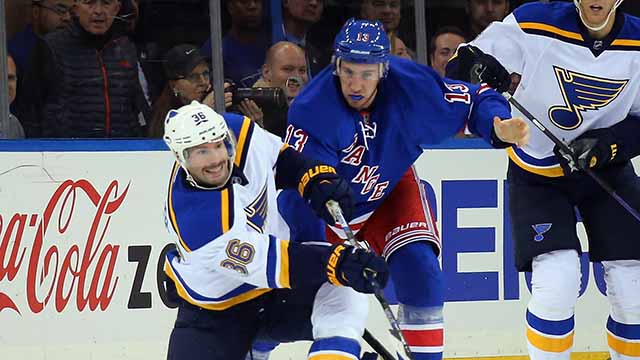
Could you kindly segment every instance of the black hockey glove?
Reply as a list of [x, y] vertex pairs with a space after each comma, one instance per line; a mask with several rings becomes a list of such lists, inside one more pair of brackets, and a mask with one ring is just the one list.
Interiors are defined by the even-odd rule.
[[389, 276], [389, 272], [388, 267], [384, 259], [372, 252], [362, 249], [358, 249], [346, 244], [337, 244], [332, 246], [331, 251], [325, 261], [328, 281], [333, 284], [339, 286], [348, 286], [361, 293], [373, 293], [374, 289], [371, 284], [371, 280], [377, 282], [382, 289], [386, 286]]
[[299, 192], [312, 208], [318, 216], [322, 218], [328, 225], [334, 225], [335, 221], [333, 217], [326, 207], [327, 201], [332, 200], [338, 202], [343, 212], [344, 217], [348, 221], [352, 219], [354, 205], [353, 192], [349, 185], [349, 183], [338, 175], [333, 167], [326, 165], [316, 165], [311, 169], [307, 170], [301, 178], [298, 188]]
[[507, 70], [492, 56], [483, 52], [478, 48], [472, 45], [467, 45], [459, 48], [457, 53], [457, 57], [451, 61], [456, 63], [447, 68], [447, 76], [451, 78], [469, 82], [474, 84], [481, 83], [486, 83], [500, 93], [508, 91], [511, 84], [511, 77]]
[[[618, 151], [618, 145], [614, 136], [611, 130], [607, 128], [589, 130], [572, 141], [568, 146], [573, 151], [573, 156], [566, 154], [556, 145], [553, 152], [559, 157], [559, 161], [565, 175], [569, 175], [572, 171], [581, 170], [587, 168], [598, 169], [604, 167], [615, 159]], [[573, 167], [571, 161], [573, 161]]]

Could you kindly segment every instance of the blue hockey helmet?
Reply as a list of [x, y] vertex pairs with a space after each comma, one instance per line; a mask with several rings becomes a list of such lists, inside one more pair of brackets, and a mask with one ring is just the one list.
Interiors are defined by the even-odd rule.
[[334, 44], [334, 56], [333, 60], [337, 70], [340, 60], [356, 63], [375, 64], [381, 64], [381, 78], [385, 77], [388, 70], [390, 51], [390, 42], [381, 22], [377, 21], [361, 20], [357, 20], [351, 17], [345, 24], [337, 35]]

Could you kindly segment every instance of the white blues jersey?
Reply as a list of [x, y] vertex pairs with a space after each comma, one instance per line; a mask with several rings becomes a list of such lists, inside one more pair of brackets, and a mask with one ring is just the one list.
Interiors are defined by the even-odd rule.
[[[518, 8], [501, 22], [494, 22], [471, 43], [493, 56], [511, 73], [521, 74], [522, 78], [514, 97], [554, 134], [565, 142], [569, 142], [588, 130], [609, 127], [621, 121], [629, 115], [640, 115], [640, 19], [620, 13], [609, 37], [601, 40], [591, 39], [580, 21], [573, 3], [529, 3]], [[514, 147], [507, 149], [511, 160], [528, 171], [550, 177], [563, 176], [553, 151], [554, 144], [543, 133], [532, 127], [530, 142], [522, 148]], [[513, 116], [525, 117], [513, 108]]]
[[273, 288], [289, 287], [289, 275], [288, 240], [288, 229], [277, 210], [274, 168], [280, 151], [285, 145], [277, 138], [257, 126], [248, 118], [231, 114], [224, 114], [225, 119], [237, 138], [237, 147], [232, 181], [233, 185], [217, 190], [205, 190], [194, 188], [187, 183], [184, 170], [176, 163], [171, 177], [165, 209], [165, 223], [178, 248], [168, 253], [164, 267], [165, 272], [175, 283], [180, 297], [193, 304], [210, 310], [223, 310], [261, 295]]

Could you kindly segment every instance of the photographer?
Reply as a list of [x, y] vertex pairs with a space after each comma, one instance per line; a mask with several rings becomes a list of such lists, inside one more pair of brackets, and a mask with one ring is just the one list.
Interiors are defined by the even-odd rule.
[[[151, 122], [149, 127], [148, 136], [158, 138], [164, 133], [164, 120], [169, 110], [177, 108], [191, 103], [191, 101], [196, 100], [213, 108], [214, 104], [214, 95], [211, 82], [210, 68], [205, 58], [201, 56], [197, 48], [188, 44], [182, 44], [174, 47], [166, 53], [165, 58], [164, 69], [168, 80], [161, 94], [153, 105]], [[232, 96], [231, 92], [225, 92], [225, 108], [231, 107]], [[247, 102], [243, 102], [245, 107], [250, 107]], [[231, 84], [225, 83], [225, 89]]]
[[281, 107], [279, 104], [274, 104], [278, 98], [276, 95], [269, 98], [274, 99], [268, 106], [261, 106], [264, 113], [264, 128], [273, 134], [283, 137], [286, 129], [288, 107], [304, 86], [308, 80], [307, 69], [304, 50], [293, 43], [282, 41], [271, 46], [266, 55], [266, 61], [262, 68], [262, 76], [253, 86], [253, 88], [280, 88], [284, 92], [285, 100]]

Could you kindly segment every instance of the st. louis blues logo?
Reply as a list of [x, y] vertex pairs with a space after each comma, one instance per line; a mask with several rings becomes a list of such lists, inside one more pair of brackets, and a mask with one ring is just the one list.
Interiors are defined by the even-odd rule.
[[267, 196], [267, 185], [265, 184], [262, 189], [260, 193], [252, 203], [247, 206], [244, 210], [247, 216], [247, 225], [254, 229], [260, 233], [264, 233], [265, 221], [267, 214], [268, 203]]
[[532, 227], [536, 233], [534, 237], [534, 241], [539, 242], [540, 242], [545, 239], [543, 234], [550, 230], [552, 223], [542, 223], [540, 224], [536, 224], [532, 225]]
[[606, 79], [579, 73], [558, 67], [554, 66], [554, 70], [564, 101], [564, 105], [556, 105], [551, 107], [548, 112], [549, 119], [558, 127], [565, 130], [571, 130], [577, 128], [582, 123], [583, 119], [582, 113], [591, 110], [596, 110], [607, 105], [617, 98], [629, 81], [629, 79], [621, 80]]

